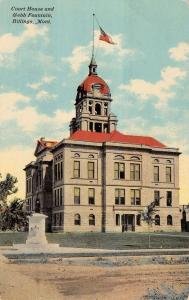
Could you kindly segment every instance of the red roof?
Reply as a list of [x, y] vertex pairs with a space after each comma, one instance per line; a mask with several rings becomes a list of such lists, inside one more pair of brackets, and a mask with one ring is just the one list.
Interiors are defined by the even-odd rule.
[[127, 135], [123, 134], [118, 131], [113, 131], [110, 133], [101, 133], [86, 131], [78, 130], [71, 135], [69, 139], [78, 141], [95, 142], [97, 143], [110, 142], [126, 143], [131, 144], [137, 144], [144, 145], [152, 147], [165, 148], [166, 146], [157, 140], [152, 137], [145, 136], [141, 136]]
[[50, 141], [44, 140], [42, 137], [41, 139], [37, 141], [37, 144], [34, 154], [36, 156], [42, 151], [46, 149], [50, 149], [55, 146], [58, 142], [56, 141]]
[[41, 140], [38, 140], [38, 143], [42, 145], [42, 146], [46, 148], [50, 148], [54, 146], [59, 142], [55, 141], [48, 141], [43, 139], [39, 139]]
[[93, 85], [96, 84], [100, 84], [101, 86], [100, 90], [101, 94], [108, 95], [110, 94], [110, 90], [108, 86], [104, 80], [100, 77], [98, 75], [90, 74], [92, 75], [88, 75], [84, 81], [80, 84], [80, 86], [83, 90], [83, 91], [88, 92], [90, 92], [88, 93], [93, 92]]

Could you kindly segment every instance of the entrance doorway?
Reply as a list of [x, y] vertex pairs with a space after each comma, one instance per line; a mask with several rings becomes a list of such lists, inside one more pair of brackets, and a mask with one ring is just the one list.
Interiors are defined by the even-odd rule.
[[125, 214], [123, 215], [122, 216], [122, 232], [127, 231], [135, 231], [135, 215], [131, 214]]

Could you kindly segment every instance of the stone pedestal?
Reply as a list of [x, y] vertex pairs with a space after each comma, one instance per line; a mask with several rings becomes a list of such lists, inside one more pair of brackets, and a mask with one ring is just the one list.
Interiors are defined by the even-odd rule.
[[48, 216], [39, 213], [35, 213], [31, 216], [29, 216], [29, 233], [26, 241], [26, 245], [34, 246], [39, 244], [42, 245], [46, 245], [48, 244], [45, 233], [45, 221], [47, 217]]
[[46, 215], [38, 213], [35, 213], [31, 216], [29, 216], [29, 231], [28, 236], [26, 242], [26, 244], [14, 244], [14, 248], [25, 253], [43, 253], [50, 252], [59, 248], [59, 244], [49, 244], [47, 241], [45, 233], [45, 221], [47, 217]]

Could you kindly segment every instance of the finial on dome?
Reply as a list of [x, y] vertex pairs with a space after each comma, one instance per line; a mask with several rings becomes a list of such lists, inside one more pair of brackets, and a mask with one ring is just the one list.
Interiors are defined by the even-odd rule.
[[89, 75], [97, 75], [96, 68], [97, 68], [97, 64], [94, 57], [94, 54], [92, 54], [92, 56], [89, 66]]

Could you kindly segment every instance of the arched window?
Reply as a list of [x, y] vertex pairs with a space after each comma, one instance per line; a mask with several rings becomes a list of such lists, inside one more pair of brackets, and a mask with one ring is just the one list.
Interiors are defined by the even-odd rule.
[[94, 157], [94, 155], [93, 154], [89, 154], [88, 158], [93, 159]]
[[89, 113], [92, 114], [92, 108], [93, 102], [91, 101], [89, 101]]
[[80, 157], [80, 154], [79, 153], [75, 153], [74, 156], [76, 158]]
[[172, 217], [173, 216], [169, 215], [167, 217], [167, 225], [172, 225], [173, 224], [172, 221]]
[[108, 103], [104, 103], [104, 115], [107, 116], [108, 114]]
[[97, 115], [101, 115], [101, 104], [97, 103], [95, 105], [95, 114]]
[[74, 224], [77, 225], [81, 225], [81, 219], [80, 214], [75, 214], [74, 219]]
[[141, 215], [140, 214], [136, 216], [136, 223], [139, 227], [141, 224]]
[[154, 163], [159, 163], [159, 160], [158, 159], [154, 159]]
[[117, 155], [116, 154], [115, 159], [119, 160], [123, 160], [124, 158], [124, 156], [122, 155]]
[[94, 84], [93, 85], [93, 89], [98, 90], [99, 90], [103, 87], [100, 83], [96, 83]]
[[82, 111], [82, 105], [80, 105], [79, 108], [79, 113], [83, 112]]
[[132, 156], [131, 159], [132, 160], [140, 160], [140, 158], [136, 156]]
[[159, 215], [155, 215], [155, 225], [160, 225], [160, 216]]
[[95, 215], [91, 214], [89, 216], [89, 225], [91, 226], [95, 226]]

